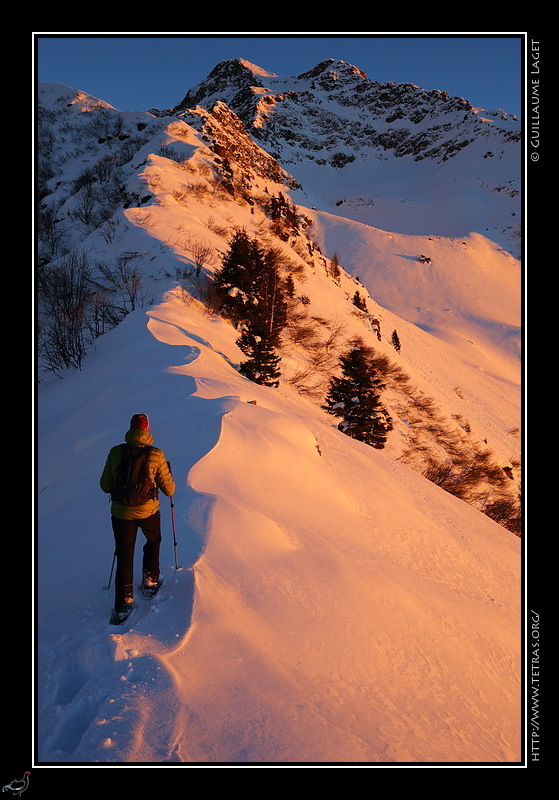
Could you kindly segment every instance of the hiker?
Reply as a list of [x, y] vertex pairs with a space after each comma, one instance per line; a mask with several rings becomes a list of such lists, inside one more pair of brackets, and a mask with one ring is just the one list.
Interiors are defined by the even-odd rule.
[[158, 490], [171, 497], [175, 490], [175, 484], [163, 451], [153, 446], [153, 436], [150, 431], [149, 420], [147, 414], [136, 414], [131, 418], [130, 427], [125, 436], [125, 442], [110, 449], [100, 481], [101, 490], [111, 495], [111, 519], [115, 542], [115, 553], [117, 565], [115, 580], [115, 604], [111, 622], [118, 624], [126, 619], [134, 605], [133, 578], [134, 554], [137, 531], [141, 529], [146, 538], [143, 550], [142, 577], [142, 589], [153, 595], [160, 585], [159, 554], [161, 539]]

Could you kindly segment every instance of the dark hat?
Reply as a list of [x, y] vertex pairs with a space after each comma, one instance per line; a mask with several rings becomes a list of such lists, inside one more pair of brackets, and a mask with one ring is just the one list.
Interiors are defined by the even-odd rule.
[[130, 428], [139, 429], [149, 431], [149, 420], [147, 414], [134, 414], [131, 420], [130, 424]]

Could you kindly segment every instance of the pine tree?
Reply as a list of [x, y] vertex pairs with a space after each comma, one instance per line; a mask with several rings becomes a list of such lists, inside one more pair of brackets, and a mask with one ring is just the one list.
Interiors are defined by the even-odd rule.
[[391, 341], [392, 344], [397, 352], [399, 352], [401, 347], [399, 338], [396, 330], [394, 330], [392, 334]]
[[291, 233], [296, 233], [299, 223], [297, 211], [296, 207], [287, 201], [283, 193], [279, 192], [278, 195], [272, 195], [268, 204], [268, 212], [273, 222], [273, 228], [277, 235], [283, 240], [287, 240]]
[[253, 264], [252, 296], [254, 301], [245, 317], [243, 324], [243, 332], [237, 341], [239, 348], [248, 356], [248, 360], [242, 363], [239, 371], [248, 378], [260, 384], [274, 387], [278, 385], [280, 357], [276, 350], [281, 342], [281, 334], [287, 323], [287, 306], [282, 287], [278, 266], [279, 254], [272, 249], [265, 252], [259, 251], [259, 256]]
[[258, 336], [253, 329], [248, 328], [237, 341], [239, 348], [250, 357], [240, 365], [239, 372], [250, 380], [261, 385], [277, 387], [279, 383], [281, 358], [268, 338]]
[[331, 381], [329, 391], [324, 408], [329, 413], [342, 419], [337, 428], [347, 435], [379, 449], [384, 447], [388, 433], [393, 427], [392, 420], [380, 400], [380, 392], [386, 387], [372, 362], [373, 352], [358, 339], [348, 352], [340, 357], [341, 377], [334, 377]]
[[361, 310], [365, 311], [369, 310], [367, 308], [366, 300], [357, 289], [354, 296], [352, 301], [355, 306]]
[[295, 284], [292, 275], [288, 275], [285, 281], [285, 293], [288, 297], [292, 299], [295, 294]]
[[246, 231], [242, 230], [235, 234], [224, 257], [221, 268], [215, 275], [215, 289], [219, 299], [220, 312], [234, 323], [242, 332], [236, 343], [248, 359], [240, 365], [239, 370], [247, 378], [263, 385], [278, 386], [280, 357], [276, 351], [280, 344], [282, 332], [287, 323], [287, 305], [284, 286], [279, 270], [281, 251], [272, 249], [263, 249], [255, 238], [251, 238]]
[[256, 284], [261, 267], [262, 256], [257, 243], [244, 229], [236, 232], [223, 259], [221, 268], [216, 272], [214, 286], [219, 299], [219, 311], [237, 325], [247, 318], [251, 312], [251, 308], [255, 303], [255, 296]]
[[330, 263], [330, 275], [335, 281], [339, 282], [341, 271], [339, 266], [339, 262], [338, 257], [336, 253], [334, 253]]

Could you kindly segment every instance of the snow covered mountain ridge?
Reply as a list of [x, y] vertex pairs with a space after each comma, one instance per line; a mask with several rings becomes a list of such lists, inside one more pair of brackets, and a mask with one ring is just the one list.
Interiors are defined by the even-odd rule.
[[[189, 91], [171, 113], [201, 105], [209, 109], [220, 100], [239, 116], [252, 137], [292, 172], [302, 185], [302, 201], [334, 211], [342, 204], [345, 216], [379, 227], [390, 228], [390, 221], [398, 217], [400, 232], [460, 235], [475, 230], [499, 242], [518, 256], [520, 243], [520, 187], [521, 131], [519, 119], [501, 110], [488, 111], [472, 106], [465, 98], [449, 96], [444, 90], [426, 91], [412, 84], [380, 83], [369, 79], [360, 69], [344, 62], [329, 59], [297, 77], [279, 77], [241, 59], [219, 63], [205, 80]], [[449, 219], [448, 205], [460, 210], [461, 219]], [[316, 171], [318, 166], [324, 173], [335, 172], [330, 179]]]
[[[520, 271], [507, 240], [514, 192], [492, 191], [498, 174], [503, 186], [515, 186], [514, 143], [495, 133], [491, 158], [486, 135], [455, 149], [451, 129], [428, 158], [347, 138], [342, 151], [312, 115], [331, 106], [334, 131], [341, 108], [354, 119], [370, 114], [351, 99], [372, 89], [357, 68], [327, 63], [307, 73], [296, 101], [294, 83], [237, 60], [219, 66], [211, 97], [199, 86], [174, 112], [121, 111], [69, 87], [42, 85], [39, 98], [39, 300], [42, 373], [39, 395], [40, 760], [48, 762], [320, 762], [515, 761], [519, 753], [519, 539], [497, 514], [497, 500], [515, 507], [519, 488]], [[162, 566], [169, 581], [152, 607], [142, 607], [124, 632], [107, 631], [107, 593], [97, 591], [112, 554], [108, 520], [96, 486], [106, 451], [121, 437], [131, 412], [146, 411], [178, 477], [176, 504], [180, 556], [188, 571], [167, 574], [172, 560], [167, 533]], [[259, 385], [240, 374], [239, 331], [215, 304], [216, 278], [237, 232], [246, 230], [276, 262], [287, 304], [278, 388]], [[372, 349], [385, 386], [382, 398], [395, 424], [381, 452], [343, 434], [321, 406], [342, 355], [357, 337]], [[298, 137], [280, 136], [280, 125], [299, 107]], [[415, 88], [394, 89], [409, 115]], [[471, 478], [466, 503], [452, 480]], [[79, 538], [70, 534], [77, 509], [85, 525]], [[471, 180], [472, 164], [492, 170]], [[60, 580], [60, 562], [72, 565]], [[248, 80], [236, 89], [237, 72]]]
[[[370, 328], [373, 317], [377, 326], [388, 309], [444, 342], [462, 359], [462, 348], [481, 347], [476, 370], [494, 372], [497, 362], [501, 380], [518, 381], [519, 335], [519, 293], [518, 266], [506, 251], [474, 235], [456, 241], [447, 237], [419, 237], [416, 250], [404, 256], [410, 242], [393, 252], [396, 235], [324, 210], [295, 205], [288, 224], [289, 200], [273, 213], [273, 194], [295, 196], [306, 189], [248, 134], [246, 126], [220, 97], [228, 86], [230, 104], [238, 105], [240, 95], [254, 99], [254, 87], [247, 91], [246, 81], [274, 80], [269, 74], [237, 60], [220, 65], [206, 84], [187, 97], [193, 102], [203, 99], [210, 109], [181, 107], [171, 119], [140, 112], [119, 112], [80, 93], [49, 86], [42, 88], [42, 111], [45, 194], [40, 221], [41, 252], [46, 264], [64, 251], [72, 251], [101, 236], [114, 252], [119, 237], [119, 205], [130, 221], [149, 230], [155, 218], [167, 220], [156, 238], [197, 264], [196, 273], [214, 274], [232, 227], [214, 219], [211, 209], [228, 201], [251, 208], [251, 226], [287, 246], [285, 273], [299, 273], [299, 301], [309, 302], [306, 271], [333, 274], [331, 257], [360, 278], [323, 309], [313, 322], [341, 318], [338, 303], [368, 289], [368, 302], [361, 311]], [[518, 420], [513, 417], [497, 436], [491, 423], [475, 433], [480, 444], [489, 440], [496, 449], [495, 460], [508, 470], [514, 466], [518, 483]], [[336, 72], [328, 61], [299, 79], [312, 84], [317, 80], [322, 91], [341, 75], [342, 97], [357, 84], [371, 89], [360, 71], [348, 65], [336, 65]], [[400, 458], [406, 453], [413, 464], [423, 448], [415, 432], [427, 408], [418, 415], [401, 412]], [[127, 264], [138, 256], [127, 249], [118, 256], [117, 277], [106, 264], [93, 268], [102, 278], [88, 278], [101, 288], [130, 281]], [[326, 370], [306, 384], [302, 376], [309, 376], [308, 345], [302, 361], [287, 378], [300, 383], [300, 391], [324, 393]], [[291, 325], [291, 336], [303, 340], [305, 323], [309, 340], [315, 347], [308, 310], [295, 310], [293, 319], [306, 321]], [[321, 169], [338, 174], [341, 169], [324, 164], [312, 176], [312, 191], [319, 195], [330, 182]], [[199, 220], [210, 214], [202, 235], [194, 236], [190, 207], [194, 197], [203, 209]], [[424, 423], [440, 450], [440, 441], [447, 439], [447, 424]], [[471, 432], [470, 410], [450, 413], [459, 423], [460, 436]], [[416, 464], [420, 470], [431, 469], [430, 453]], [[185, 215], [178, 228], [183, 234], [173, 233], [175, 214]], [[401, 400], [403, 378], [391, 381]], [[48, 121], [57, 119], [61, 133], [56, 136]], [[122, 315], [121, 309], [103, 312], [111, 317]], [[472, 459], [470, 445], [459, 459]], [[459, 385], [451, 388], [459, 396], [465, 392]], [[398, 157], [385, 164], [396, 165], [405, 159]], [[139, 298], [127, 301], [132, 309]], [[403, 407], [410, 407], [409, 392]], [[185, 268], [174, 267], [175, 275]], [[336, 362], [329, 358], [330, 371]], [[500, 417], [496, 407], [491, 416]]]
[[[225, 102], [240, 118], [250, 133], [260, 139], [266, 148], [272, 139], [277, 140], [279, 150], [275, 155], [281, 162], [287, 154], [286, 144], [293, 140], [300, 142], [300, 157], [317, 158], [313, 151], [329, 145], [340, 148], [346, 145], [357, 152], [362, 148], [393, 150], [400, 157], [410, 154], [419, 159], [447, 160], [478, 136], [488, 139], [495, 133], [500, 144], [520, 142], [520, 125], [517, 118], [501, 110], [491, 111], [475, 108], [465, 98], [451, 97], [442, 90], [425, 91], [412, 84], [381, 83], [369, 80], [364, 72], [347, 63], [330, 59], [293, 78], [282, 78], [241, 59], [219, 63], [204, 81], [189, 91], [171, 113], [176, 114], [200, 104], [209, 109], [218, 100]], [[298, 137], [297, 128], [304, 128], [308, 138]], [[341, 155], [336, 161], [342, 166], [344, 160]], [[468, 122], [474, 126], [466, 134]], [[428, 123], [417, 128], [425, 119]]]

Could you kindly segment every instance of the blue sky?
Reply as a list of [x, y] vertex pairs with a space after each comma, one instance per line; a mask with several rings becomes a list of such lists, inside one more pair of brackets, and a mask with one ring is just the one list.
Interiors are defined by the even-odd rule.
[[491, 110], [498, 108], [520, 116], [521, 106], [523, 31], [516, 34], [453, 33], [443, 34], [280, 34], [139, 34], [33, 34], [36, 46], [35, 65], [38, 80], [59, 83], [90, 93], [121, 110], [143, 110], [173, 107], [222, 60], [242, 57], [279, 76], [293, 76], [311, 68], [328, 57], [348, 62], [364, 71], [371, 80], [413, 83], [427, 90], [440, 89], [465, 98], [475, 105]]

